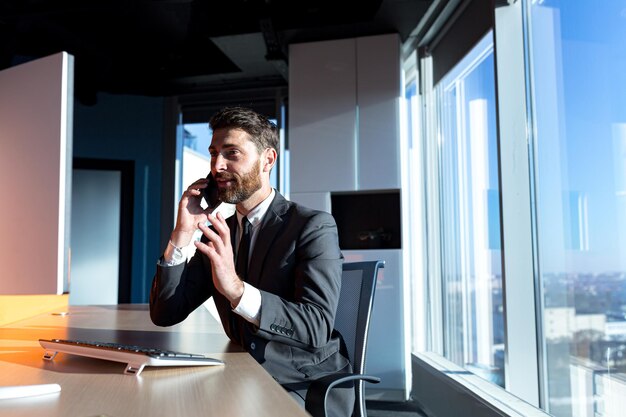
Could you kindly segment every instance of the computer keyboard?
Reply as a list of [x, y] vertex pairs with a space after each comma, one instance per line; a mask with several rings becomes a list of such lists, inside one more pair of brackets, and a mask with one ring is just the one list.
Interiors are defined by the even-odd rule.
[[66, 353], [107, 360], [127, 363], [124, 373], [131, 375], [139, 375], [145, 366], [196, 366], [221, 365], [225, 364], [220, 360], [202, 355], [164, 350], [160, 349], [115, 343], [100, 342], [77, 340], [47, 339], [39, 339], [39, 343], [45, 349], [44, 360], [53, 360], [58, 352]]

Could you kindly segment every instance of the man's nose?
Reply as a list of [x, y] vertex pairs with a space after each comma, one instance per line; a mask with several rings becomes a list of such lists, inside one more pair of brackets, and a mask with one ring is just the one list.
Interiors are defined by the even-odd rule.
[[214, 159], [214, 169], [217, 171], [222, 171], [226, 170], [226, 166], [227, 167], [225, 158], [220, 154], [218, 154]]

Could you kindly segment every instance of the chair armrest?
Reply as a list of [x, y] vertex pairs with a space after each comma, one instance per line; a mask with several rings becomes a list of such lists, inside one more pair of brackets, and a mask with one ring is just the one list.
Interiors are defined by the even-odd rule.
[[330, 389], [336, 386], [349, 382], [357, 380], [363, 380], [372, 383], [380, 383], [380, 378], [372, 376], [352, 373], [337, 373], [335, 374], [327, 375], [313, 381], [307, 391], [305, 402], [305, 410], [314, 417], [326, 417], [326, 402]]

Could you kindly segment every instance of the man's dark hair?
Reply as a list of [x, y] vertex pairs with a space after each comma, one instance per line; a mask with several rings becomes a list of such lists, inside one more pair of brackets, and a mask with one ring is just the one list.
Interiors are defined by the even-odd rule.
[[210, 128], [214, 131], [223, 128], [238, 128], [244, 131], [250, 135], [250, 139], [255, 145], [259, 153], [268, 148], [273, 148], [278, 154], [279, 148], [279, 141], [277, 127], [266, 117], [248, 108], [242, 107], [228, 107], [219, 111], [210, 119], [209, 124]]

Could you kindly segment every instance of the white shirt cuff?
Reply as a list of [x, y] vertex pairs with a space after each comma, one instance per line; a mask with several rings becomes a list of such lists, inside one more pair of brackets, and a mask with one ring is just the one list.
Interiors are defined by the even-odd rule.
[[171, 242], [169, 243], [173, 248], [171, 257], [171, 261], [166, 261], [163, 257], [159, 259], [158, 264], [165, 267], [179, 265], [186, 261], [186, 258], [181, 248], [175, 246]]
[[244, 282], [244, 291], [240, 301], [236, 308], [232, 310], [251, 323], [259, 327], [260, 321], [261, 299], [261, 294], [259, 290], [246, 282]]

